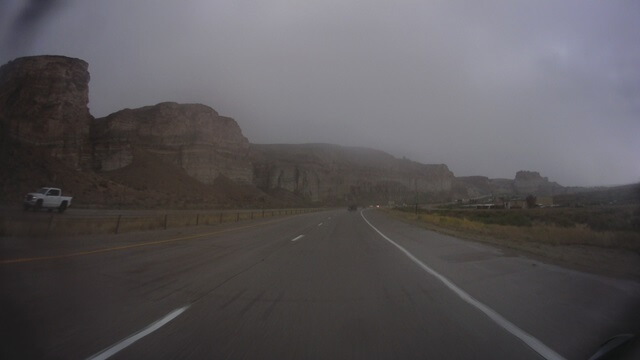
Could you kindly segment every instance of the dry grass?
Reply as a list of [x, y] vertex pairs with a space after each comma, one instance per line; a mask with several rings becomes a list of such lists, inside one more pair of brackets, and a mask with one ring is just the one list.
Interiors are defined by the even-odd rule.
[[403, 216], [438, 226], [475, 235], [487, 236], [505, 240], [524, 242], [534, 242], [552, 245], [582, 245], [631, 250], [640, 253], [640, 233], [629, 231], [596, 231], [583, 224], [572, 227], [565, 227], [543, 224], [537, 224], [530, 226], [520, 226], [488, 224], [463, 218], [429, 214], [412, 215], [398, 212]]
[[425, 228], [458, 237], [491, 244], [531, 254], [558, 264], [607, 275], [640, 279], [640, 232], [632, 231], [596, 231], [583, 224], [569, 227], [537, 223], [527, 226], [521, 226], [490, 224], [459, 217], [441, 215], [434, 213], [413, 213], [396, 210], [387, 210], [391, 216]]
[[57, 235], [80, 235], [130, 232], [194, 226], [203, 226], [281, 216], [287, 216], [304, 213], [315, 212], [322, 209], [275, 209], [269, 210], [206, 212], [200, 213], [192, 212], [134, 216], [70, 216], [66, 214], [62, 215], [54, 213], [48, 214], [29, 214], [13, 217], [0, 217], [0, 236], [34, 236]]

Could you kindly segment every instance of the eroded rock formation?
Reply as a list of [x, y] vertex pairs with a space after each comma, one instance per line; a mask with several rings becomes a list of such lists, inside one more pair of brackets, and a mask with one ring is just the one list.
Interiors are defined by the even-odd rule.
[[189, 175], [206, 184], [212, 184], [217, 177], [222, 175], [241, 183], [252, 183], [252, 166], [248, 159], [249, 142], [243, 135], [236, 121], [230, 118], [221, 116], [210, 107], [199, 104], [181, 104], [166, 102], [137, 109], [126, 109], [96, 120], [92, 132], [94, 166], [96, 170], [107, 171], [114, 170], [129, 165], [133, 158], [133, 149], [141, 149], [152, 153], [163, 160], [183, 168]]
[[532, 171], [517, 171], [513, 184], [516, 194], [523, 195], [534, 194], [544, 196], [549, 196], [563, 193], [563, 187], [554, 182], [550, 182], [547, 177], [542, 177], [538, 172]]
[[60, 56], [34, 56], [16, 59], [0, 67], [0, 123], [2, 127], [2, 136], [12, 141], [45, 149], [54, 157], [77, 169], [88, 160], [88, 137], [91, 118], [88, 107], [88, 85], [89, 79], [88, 64], [83, 60]]
[[[243, 191], [271, 194], [276, 197], [301, 199], [306, 202], [334, 203], [413, 203], [418, 196], [421, 202], [450, 201], [454, 195], [472, 196], [490, 193], [512, 192], [518, 194], [553, 194], [560, 187], [534, 172], [519, 172], [514, 181], [473, 177], [457, 179], [445, 164], [427, 165], [404, 159], [399, 159], [381, 151], [316, 143], [303, 145], [251, 145], [234, 119], [221, 116], [214, 109], [200, 104], [177, 104], [170, 101], [140, 108], [122, 110], [100, 119], [94, 119], [88, 109], [88, 64], [82, 60], [59, 56], [36, 56], [16, 59], [0, 68], [0, 139], [4, 145], [11, 143], [11, 154], [21, 151], [20, 145], [43, 152], [73, 168], [109, 178], [107, 172], [148, 175], [141, 164], [151, 164], [157, 177], [165, 163], [168, 172], [178, 170], [206, 185], [231, 181], [242, 185]], [[152, 189], [155, 182], [124, 184], [126, 176], [119, 176], [123, 184], [137, 189]], [[48, 177], [55, 182], [55, 176]]]
[[404, 159], [398, 159], [382, 151], [364, 148], [345, 147], [326, 144], [313, 144], [287, 145], [252, 145], [252, 161], [254, 165], [254, 184], [264, 191], [285, 190], [298, 194], [313, 201], [328, 202], [340, 202], [345, 201], [366, 202], [373, 201], [386, 203], [390, 201], [397, 202], [415, 198], [415, 193], [427, 194], [450, 192], [454, 178], [453, 173], [444, 165], [426, 165]]

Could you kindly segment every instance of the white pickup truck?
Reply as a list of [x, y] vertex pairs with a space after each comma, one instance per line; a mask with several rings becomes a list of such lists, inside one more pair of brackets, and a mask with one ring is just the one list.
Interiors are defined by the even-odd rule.
[[37, 211], [43, 208], [45, 208], [51, 211], [56, 208], [62, 214], [71, 204], [72, 197], [66, 196], [62, 196], [62, 191], [58, 188], [52, 188], [46, 187], [40, 189], [34, 193], [28, 193], [25, 197], [23, 204], [25, 211], [31, 208]]

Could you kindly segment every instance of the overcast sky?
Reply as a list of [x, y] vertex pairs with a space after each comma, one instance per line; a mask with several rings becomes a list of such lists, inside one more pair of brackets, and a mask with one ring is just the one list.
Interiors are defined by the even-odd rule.
[[476, 175], [513, 178], [517, 170], [534, 170], [563, 185], [607, 185], [640, 182], [640, 0], [425, 1], [281, 0], [188, 1], [138, 0], [0, 0], [0, 63], [25, 55], [55, 54], [81, 58], [90, 63], [90, 112], [98, 118], [127, 107], [134, 108], [166, 101], [203, 103], [236, 120], [252, 143], [297, 143], [318, 142], [371, 147], [425, 163], [446, 163], [456, 176]]

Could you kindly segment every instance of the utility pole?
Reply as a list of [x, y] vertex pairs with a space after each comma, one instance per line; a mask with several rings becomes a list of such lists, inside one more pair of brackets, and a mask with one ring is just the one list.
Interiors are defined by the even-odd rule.
[[418, 196], [417, 183], [417, 179], [418, 178], [414, 179], [415, 197], [415, 215], [419, 214], [418, 213]]

